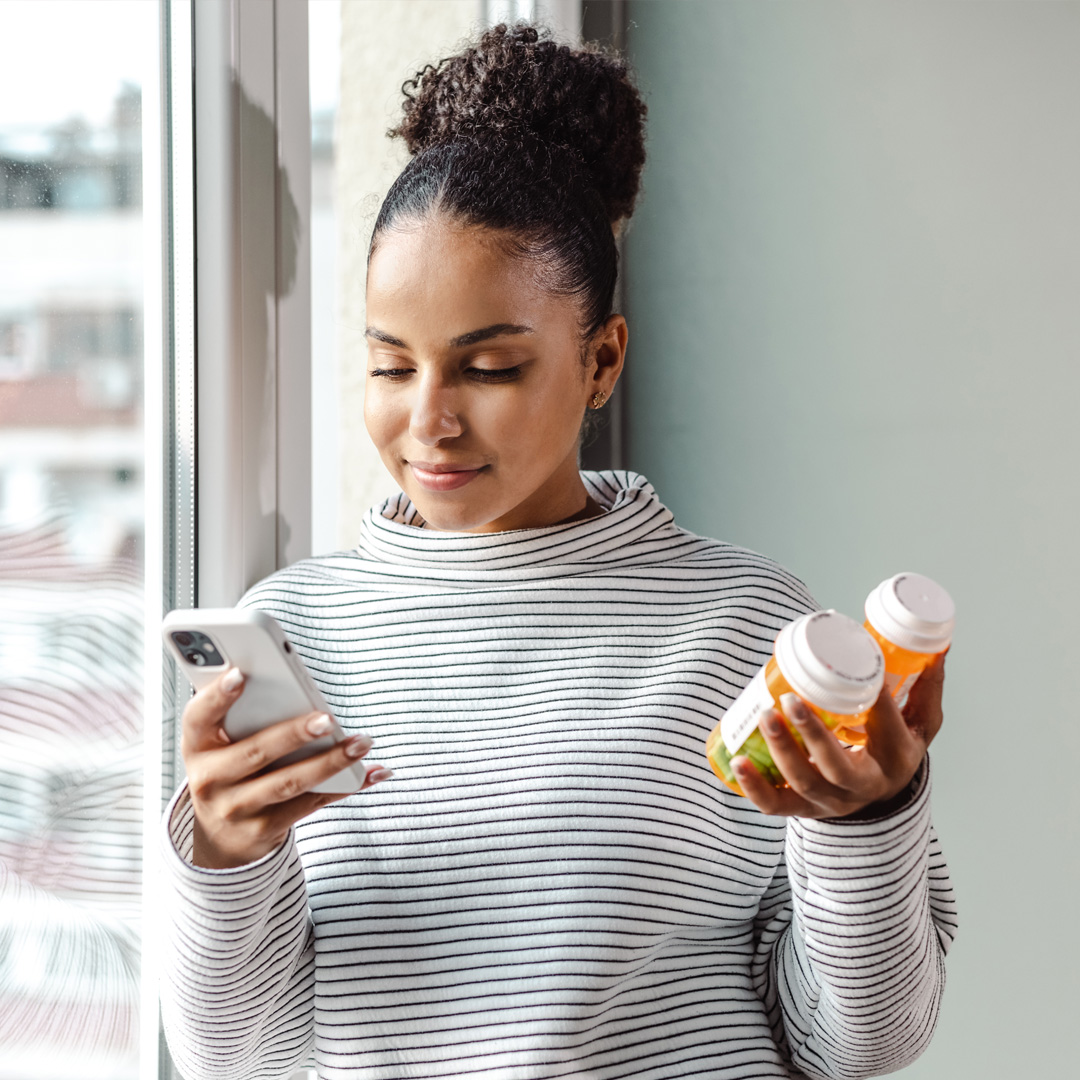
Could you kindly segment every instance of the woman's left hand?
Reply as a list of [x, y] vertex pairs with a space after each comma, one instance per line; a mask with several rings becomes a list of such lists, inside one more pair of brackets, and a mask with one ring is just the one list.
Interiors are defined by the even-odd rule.
[[775, 762], [790, 786], [780, 789], [773, 787], [745, 756], [736, 756], [731, 763], [744, 794], [762, 811], [772, 815], [817, 818], [843, 817], [894, 797], [906, 787], [921, 764], [928, 746], [942, 725], [942, 694], [944, 678], [944, 653], [926, 669], [913, 686], [903, 713], [884, 689], [867, 717], [865, 746], [845, 749], [803, 702], [791, 694], [784, 702], [787, 719], [805, 742], [801, 747], [777, 710], [767, 710], [759, 724]]

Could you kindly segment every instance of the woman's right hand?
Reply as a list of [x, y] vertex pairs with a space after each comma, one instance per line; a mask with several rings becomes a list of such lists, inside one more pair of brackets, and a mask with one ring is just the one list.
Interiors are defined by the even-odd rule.
[[[224, 730], [224, 716], [243, 692], [244, 678], [234, 667], [196, 694], [183, 712], [181, 749], [194, 811], [193, 864], [208, 868], [230, 868], [253, 862], [280, 847], [293, 824], [316, 809], [346, 797], [348, 793], [315, 793], [310, 789], [367, 754], [372, 744], [368, 735], [356, 735], [312, 757], [257, 775], [268, 765], [288, 753], [327, 734], [329, 719], [316, 712], [280, 722], [234, 743]], [[391, 771], [373, 763], [368, 770], [363, 790], [391, 776]]]

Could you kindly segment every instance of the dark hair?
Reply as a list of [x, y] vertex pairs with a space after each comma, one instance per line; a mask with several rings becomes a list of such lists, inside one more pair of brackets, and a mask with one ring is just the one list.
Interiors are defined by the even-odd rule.
[[527, 24], [500, 25], [486, 31], [475, 45], [424, 69], [403, 85], [405, 120], [388, 134], [404, 138], [413, 157], [386, 195], [375, 224], [368, 259], [376, 250], [381, 233], [400, 221], [418, 220], [435, 210], [462, 224], [499, 230], [510, 250], [538, 263], [544, 285], [554, 292], [580, 298], [583, 335], [590, 337], [611, 315], [618, 257], [612, 228], [632, 213], [644, 160], [644, 104], [632, 82], [625, 61], [592, 45], [576, 49], [552, 41], [549, 33]]

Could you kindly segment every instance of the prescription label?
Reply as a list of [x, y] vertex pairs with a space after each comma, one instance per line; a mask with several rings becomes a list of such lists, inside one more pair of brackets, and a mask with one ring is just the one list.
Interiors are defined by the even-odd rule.
[[721, 737], [729, 754], [734, 756], [751, 733], [757, 728], [762, 714], [765, 710], [774, 707], [774, 702], [766, 682], [764, 669], [762, 669], [745, 688], [721, 719]]

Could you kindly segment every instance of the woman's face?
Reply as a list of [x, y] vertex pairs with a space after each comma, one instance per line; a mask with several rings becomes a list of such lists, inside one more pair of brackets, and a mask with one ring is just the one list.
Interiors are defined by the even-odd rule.
[[578, 301], [544, 292], [529, 261], [506, 253], [490, 230], [459, 227], [435, 216], [415, 226], [385, 231], [370, 262], [367, 283], [367, 370], [364, 421], [385, 465], [431, 528], [480, 532], [539, 527], [561, 521], [586, 509], [586, 494], [577, 469], [578, 436], [584, 410], [597, 390], [609, 397], [621, 369], [626, 339], [625, 320], [614, 315], [593, 341], [583, 364]]

